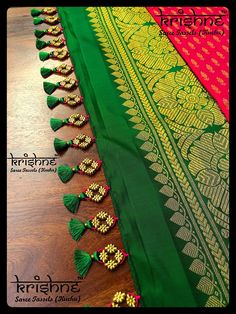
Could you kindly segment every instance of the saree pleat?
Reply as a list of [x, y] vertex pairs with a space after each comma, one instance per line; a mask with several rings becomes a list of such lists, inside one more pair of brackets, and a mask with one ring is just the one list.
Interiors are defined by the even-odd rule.
[[93, 8], [63, 8], [58, 9], [70, 53], [86, 108], [90, 116], [90, 120], [107, 181], [111, 188], [111, 195], [116, 214], [119, 218], [119, 227], [125, 248], [129, 255], [128, 261], [137, 292], [141, 295], [141, 305], [148, 307], [168, 307], [225, 306], [228, 302], [228, 141], [228, 124], [217, 105], [190, 70], [166, 36], [158, 35], [159, 27], [145, 8]]

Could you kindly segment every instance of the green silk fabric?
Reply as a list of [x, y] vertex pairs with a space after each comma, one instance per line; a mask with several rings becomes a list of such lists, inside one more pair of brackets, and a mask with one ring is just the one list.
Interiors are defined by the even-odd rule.
[[77, 7], [59, 7], [58, 10], [71, 58], [88, 113], [107, 181], [111, 188], [111, 195], [116, 214], [119, 218], [119, 227], [125, 248], [129, 255], [128, 261], [137, 292], [141, 297], [141, 306], [146, 307], [177, 307], [226, 306], [228, 302], [228, 167], [228, 124], [214, 101], [190, 70], [167, 37], [159, 34], [159, 27], [145, 8]]

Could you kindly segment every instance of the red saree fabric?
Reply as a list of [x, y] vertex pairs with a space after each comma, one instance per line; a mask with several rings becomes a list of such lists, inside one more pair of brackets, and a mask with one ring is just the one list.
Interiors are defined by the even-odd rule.
[[[227, 8], [223, 7], [146, 7], [153, 17], [172, 42], [175, 47], [206, 89], [216, 101], [229, 122], [229, 32], [229, 13]], [[207, 18], [206, 25], [204, 25], [204, 18]], [[190, 25], [195, 17], [196, 21]], [[171, 18], [175, 19], [172, 24]], [[216, 18], [217, 21], [215, 25]]]

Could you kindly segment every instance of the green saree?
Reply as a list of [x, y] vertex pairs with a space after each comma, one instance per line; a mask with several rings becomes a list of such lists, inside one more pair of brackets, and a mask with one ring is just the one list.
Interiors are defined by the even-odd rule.
[[59, 7], [58, 11], [85, 105], [89, 115], [99, 154], [102, 159], [107, 182], [111, 187], [111, 195], [116, 214], [119, 218], [119, 227], [125, 248], [129, 255], [128, 261], [137, 292], [141, 297], [141, 306], [146, 307], [222, 307], [228, 304], [229, 275], [228, 264], [229, 211], [228, 194], [228, 157], [229, 151], [228, 124], [215, 102], [203, 87], [180, 56], [166, 36], [159, 34], [159, 27], [145, 8], [109, 7]]

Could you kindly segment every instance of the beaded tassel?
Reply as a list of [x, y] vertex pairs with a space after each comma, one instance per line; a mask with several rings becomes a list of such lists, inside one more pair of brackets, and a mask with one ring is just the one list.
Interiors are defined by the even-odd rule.
[[75, 213], [77, 212], [79, 207], [81, 199], [82, 200], [90, 200], [96, 202], [101, 202], [107, 195], [109, 191], [109, 186], [104, 186], [104, 187], [96, 183], [92, 183], [88, 188], [78, 195], [79, 194], [65, 194], [63, 197], [63, 202], [65, 206], [70, 212]]
[[123, 263], [128, 255], [123, 249], [119, 249], [113, 244], [108, 244], [105, 248], [94, 252], [92, 255], [84, 251], [77, 249], [75, 250], [74, 255], [74, 261], [75, 267], [80, 276], [84, 278], [87, 274], [91, 266], [93, 261], [96, 261], [103, 265], [109, 270], [113, 270]]
[[101, 167], [102, 161], [100, 160], [96, 161], [92, 159], [86, 158], [85, 158], [82, 162], [75, 166], [71, 167], [67, 165], [62, 165], [58, 166], [57, 171], [59, 177], [63, 183], [65, 183], [69, 181], [74, 175], [75, 173], [84, 174], [91, 176], [95, 174], [99, 169]]
[[69, 147], [72, 146], [70, 147], [78, 148], [84, 150], [88, 148], [95, 142], [95, 138], [92, 138], [87, 135], [80, 133], [72, 140], [66, 141], [56, 138], [54, 140], [54, 147], [57, 152], [61, 152], [65, 150]]
[[47, 106], [51, 109], [52, 109], [61, 103], [62, 104], [67, 105], [73, 107], [77, 106], [81, 104], [83, 100], [83, 97], [75, 94], [68, 94], [67, 96], [60, 98], [53, 96], [47, 96]]

